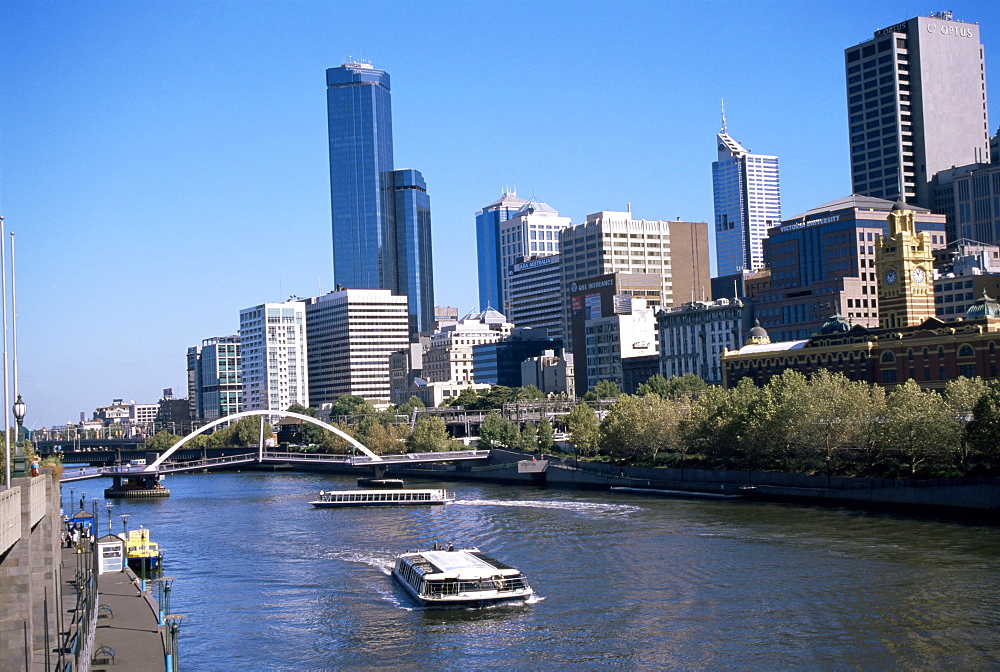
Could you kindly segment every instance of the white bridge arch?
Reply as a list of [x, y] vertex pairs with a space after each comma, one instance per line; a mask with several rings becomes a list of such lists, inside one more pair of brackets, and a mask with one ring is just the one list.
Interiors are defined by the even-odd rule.
[[[208, 423], [184, 437], [172, 446], [150, 465], [146, 467], [145, 471], [155, 471], [168, 458], [190, 440], [210, 429], [222, 424], [246, 417], [259, 416], [275, 416], [295, 418], [330, 431], [344, 439], [353, 446], [361, 451], [375, 461], [382, 461], [382, 458], [377, 455], [357, 440], [336, 427], [308, 415], [287, 411], [265, 410], [250, 410], [236, 413]], [[261, 437], [261, 445], [263, 445], [263, 437]]]

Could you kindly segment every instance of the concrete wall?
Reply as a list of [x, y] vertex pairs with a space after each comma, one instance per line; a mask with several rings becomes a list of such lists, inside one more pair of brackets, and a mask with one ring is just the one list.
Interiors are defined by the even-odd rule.
[[43, 469], [41, 476], [12, 479], [12, 489], [4, 493], [7, 497], [19, 499], [20, 536], [12, 546], [0, 555], [0, 620], [0, 670], [27, 670], [34, 651], [45, 651], [46, 609], [48, 613], [49, 648], [54, 648], [57, 631], [57, 622], [59, 578], [56, 573], [59, 563], [59, 487], [48, 470]]

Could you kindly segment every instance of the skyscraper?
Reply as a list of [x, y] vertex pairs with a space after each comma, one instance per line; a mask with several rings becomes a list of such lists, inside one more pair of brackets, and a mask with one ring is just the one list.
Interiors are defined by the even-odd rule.
[[753, 154], [728, 135], [724, 112], [721, 131], [717, 136], [718, 159], [712, 165], [715, 224], [715, 246], [718, 276], [724, 276], [739, 273], [745, 270], [756, 270], [763, 267], [763, 254], [762, 243], [768, 227], [777, 225], [781, 219], [778, 161], [776, 156]]
[[394, 170], [393, 175], [395, 217], [397, 294], [408, 296], [409, 330], [411, 334], [431, 330], [434, 320], [434, 300], [430, 204], [423, 176], [418, 170]]
[[423, 176], [416, 170], [394, 170], [393, 159], [390, 83], [389, 74], [368, 64], [354, 62], [327, 70], [327, 91], [334, 271], [334, 285], [352, 289], [389, 289], [396, 295], [407, 296], [412, 332], [429, 329], [433, 320], [433, 280], [429, 201]]
[[916, 17], [875, 32], [872, 39], [845, 50], [853, 191], [857, 194], [905, 202], [927, 208], [933, 207], [929, 183], [937, 172], [966, 164], [989, 162], [984, 60], [978, 25], [953, 21], [951, 12], [939, 12], [926, 17]]
[[486, 206], [476, 214], [476, 226], [479, 296], [480, 308], [484, 310], [488, 308], [502, 308], [504, 304], [503, 288], [503, 276], [501, 230], [502, 223], [513, 217], [520, 208], [528, 202], [524, 199], [517, 197], [516, 192], [504, 190], [500, 199]]
[[334, 284], [349, 288], [396, 288], [396, 249], [390, 83], [389, 74], [366, 63], [347, 63], [326, 71], [334, 270]]
[[292, 404], [308, 405], [307, 335], [305, 329], [306, 304], [298, 300], [290, 300], [283, 303], [265, 303], [240, 311], [240, 338], [242, 373], [243, 410], [286, 410]]
[[571, 225], [570, 217], [560, 217], [555, 209], [533, 196], [505, 221], [500, 223], [500, 259], [502, 274], [501, 287], [504, 313], [509, 315], [511, 307], [511, 272], [514, 265], [530, 260], [558, 254], [560, 249], [559, 232]]

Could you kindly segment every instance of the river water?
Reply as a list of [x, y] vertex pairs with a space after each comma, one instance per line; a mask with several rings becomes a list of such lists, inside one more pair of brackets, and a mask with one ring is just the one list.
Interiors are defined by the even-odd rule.
[[[459, 501], [448, 506], [314, 510], [306, 502], [321, 489], [354, 488], [353, 479], [339, 475], [247, 472], [171, 476], [165, 482], [172, 496], [154, 501], [116, 500], [112, 515], [115, 533], [122, 529], [118, 514], [130, 513], [129, 528], [145, 525], [165, 552], [166, 575], [175, 577], [170, 609], [186, 616], [181, 626], [180, 659], [184, 670], [447, 669], [871, 669], [1000, 669], [1000, 527], [843, 510], [744, 502], [661, 499], [632, 495], [460, 483], [414, 482], [414, 486], [454, 489]], [[396, 554], [436, 542], [473, 545], [525, 572], [538, 596], [529, 602], [482, 609], [445, 610], [418, 608], [388, 574]], [[106, 484], [98, 480], [76, 484], [76, 499], [84, 487], [98, 494]], [[108, 529], [103, 499], [99, 504], [101, 534]]]

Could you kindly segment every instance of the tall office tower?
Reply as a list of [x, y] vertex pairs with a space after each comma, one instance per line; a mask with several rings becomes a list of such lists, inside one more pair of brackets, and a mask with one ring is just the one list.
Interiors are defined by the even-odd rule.
[[334, 284], [351, 288], [396, 288], [396, 249], [390, 81], [389, 74], [368, 64], [354, 62], [326, 70], [334, 269]]
[[[564, 229], [560, 234], [564, 296], [571, 297], [581, 282], [594, 277], [618, 272], [651, 274], [657, 276], [656, 289], [633, 291], [632, 295], [646, 299], [649, 306], [654, 308], [678, 306], [685, 302], [707, 298], [710, 286], [710, 271], [707, 224], [703, 222], [648, 220], [633, 220], [631, 212], [602, 211], [588, 216], [585, 223]], [[570, 305], [565, 303], [564, 325], [570, 325]], [[578, 386], [586, 376], [577, 374]]]
[[193, 419], [203, 422], [208, 422], [242, 411], [242, 389], [240, 339], [237, 335], [204, 339], [201, 345], [188, 348], [188, 395]]
[[423, 176], [417, 170], [393, 170], [393, 157], [390, 84], [389, 74], [368, 64], [354, 62], [327, 70], [327, 90], [334, 270], [334, 285], [355, 289], [387, 289], [396, 295], [408, 297], [411, 314], [411, 333], [429, 329], [433, 320], [433, 271], [432, 267], [430, 205]]
[[954, 21], [950, 12], [939, 12], [927, 17], [916, 17], [875, 32], [872, 39], [845, 50], [853, 193], [928, 207], [932, 207], [929, 183], [937, 172], [961, 165], [989, 162], [984, 58], [978, 25]]
[[726, 276], [739, 273], [745, 270], [754, 271], [763, 267], [762, 241], [766, 236], [767, 228], [777, 225], [781, 221], [778, 157], [751, 153], [728, 134], [724, 113], [721, 132], [717, 136], [718, 159], [712, 165], [715, 224], [715, 247], [718, 276]]
[[481, 309], [500, 308], [505, 304], [502, 291], [503, 269], [501, 262], [501, 224], [511, 218], [527, 201], [516, 196], [516, 191], [509, 191], [505, 189], [500, 199], [486, 206], [476, 214], [477, 258], [478, 264], [479, 303]]
[[308, 375], [306, 363], [307, 345], [305, 326], [305, 303], [297, 299], [281, 303], [266, 303], [240, 311], [240, 336], [243, 382], [243, 410], [286, 410], [292, 404], [309, 405], [308, 392]]
[[407, 297], [392, 295], [388, 289], [346, 289], [306, 300], [306, 331], [308, 347], [309, 398], [314, 407], [327, 402], [332, 403], [345, 394], [355, 395], [374, 402], [388, 402], [390, 398], [390, 355], [407, 347], [409, 340]]
[[563, 296], [561, 254], [556, 254], [532, 259], [511, 266], [508, 272], [510, 295], [508, 302], [510, 309], [508, 316], [509, 321], [519, 327], [529, 327], [546, 331], [549, 338], [559, 339], [563, 338], [563, 306], [565, 301]]
[[531, 259], [559, 254], [559, 232], [572, 224], [569, 217], [560, 217], [555, 209], [533, 197], [522, 205], [512, 217], [500, 224], [500, 258], [502, 274], [502, 293], [505, 314], [509, 315], [511, 307], [511, 270], [514, 265]]
[[407, 169], [393, 171], [397, 258], [396, 263], [398, 284], [395, 294], [407, 296], [410, 334], [429, 331], [434, 323], [434, 300], [430, 204], [423, 176], [418, 170]]

